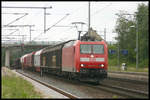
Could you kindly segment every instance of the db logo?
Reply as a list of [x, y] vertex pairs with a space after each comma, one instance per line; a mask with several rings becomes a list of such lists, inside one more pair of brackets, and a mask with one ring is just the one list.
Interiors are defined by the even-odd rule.
[[90, 61], [96, 61], [95, 58], [90, 58]]

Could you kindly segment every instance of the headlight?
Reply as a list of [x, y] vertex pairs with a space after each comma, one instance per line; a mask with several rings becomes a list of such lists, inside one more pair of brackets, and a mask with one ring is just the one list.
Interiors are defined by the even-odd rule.
[[104, 67], [104, 64], [101, 64], [101, 67]]
[[82, 67], [85, 65], [81, 64], [81, 68]]
[[79, 66], [83, 67], [86, 65], [82, 64]]

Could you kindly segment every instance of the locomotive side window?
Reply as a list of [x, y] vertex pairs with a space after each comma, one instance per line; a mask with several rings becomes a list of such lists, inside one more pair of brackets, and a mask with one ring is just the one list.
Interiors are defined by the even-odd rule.
[[96, 54], [104, 54], [104, 45], [93, 45], [93, 53]]
[[81, 53], [85, 54], [83, 53], [88, 54], [92, 53], [91, 49], [91, 45], [87, 44], [81, 44], [80, 47], [80, 53]]

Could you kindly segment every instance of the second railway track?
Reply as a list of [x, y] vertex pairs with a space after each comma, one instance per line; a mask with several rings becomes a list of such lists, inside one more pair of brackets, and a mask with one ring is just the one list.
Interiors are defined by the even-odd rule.
[[124, 74], [137, 75], [148, 76], [148, 73], [144, 72], [128, 72], [116, 71], [109, 71], [109, 73], [113, 73]]
[[116, 93], [116, 94], [130, 98], [147, 98], [148, 97], [148, 93], [146, 92], [135, 90], [121, 87], [117, 86], [113, 86], [106, 84], [100, 84], [100, 86], [95, 87], [101, 89], [111, 92]]

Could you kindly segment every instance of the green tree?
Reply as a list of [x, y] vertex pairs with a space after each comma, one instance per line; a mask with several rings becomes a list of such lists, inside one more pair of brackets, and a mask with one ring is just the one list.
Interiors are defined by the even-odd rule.
[[[118, 32], [118, 35], [115, 39], [119, 42], [116, 42], [120, 45], [118, 45], [120, 49], [121, 50], [125, 49], [128, 50], [128, 54], [129, 53], [126, 58], [127, 59], [119, 59], [121, 60], [125, 60], [127, 62], [135, 62], [135, 58], [136, 59], [134, 50], [136, 46], [135, 43], [136, 43], [135, 39], [136, 40], [135, 34], [136, 35], [135, 29], [133, 29], [129, 26], [134, 26], [135, 24], [134, 19], [130, 18], [130, 16], [128, 16], [124, 15], [128, 12], [122, 11], [121, 10], [119, 14], [116, 15], [118, 15], [118, 19], [117, 20], [115, 30], [117, 34]], [[125, 58], [124, 56], [120, 54], [120, 58]]]
[[136, 20], [138, 23], [138, 38], [139, 36], [138, 41], [139, 46], [138, 44], [139, 49], [138, 47], [139, 53], [139, 66], [141, 67], [145, 67], [142, 65], [147, 65], [148, 67], [148, 61], [149, 57], [148, 59], [149, 53], [149, 44], [148, 46], [149, 35], [148, 31], [149, 27], [148, 20], [149, 22], [148, 15], [149, 11], [148, 10], [148, 6], [142, 3], [143, 4], [139, 4], [137, 10], [136, 14], [135, 12], [136, 16]]
[[[118, 33], [118, 37], [117, 35], [116, 39], [120, 49], [127, 49], [129, 53], [128, 57], [128, 61], [131, 63], [135, 63], [136, 59], [136, 54], [135, 50], [136, 46], [136, 33], [138, 30], [138, 41], [139, 59], [139, 66], [142, 67], [144, 65], [148, 66], [148, 61], [149, 61], [148, 57], [149, 53], [148, 51], [149, 47], [148, 42], [149, 37], [148, 30], [148, 6], [144, 4], [139, 4], [137, 10], [138, 11], [133, 14], [136, 16], [130, 15], [128, 15], [128, 13], [124, 11], [120, 11], [117, 15], [118, 15], [118, 17], [115, 28], [116, 33]], [[131, 28], [131, 26], [136, 26], [133, 28]], [[137, 24], [135, 23], [138, 22]], [[123, 55], [119, 55], [121, 56]], [[123, 57], [119, 57], [121, 58]], [[119, 59], [121, 60], [123, 59]]]

